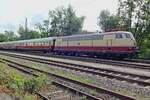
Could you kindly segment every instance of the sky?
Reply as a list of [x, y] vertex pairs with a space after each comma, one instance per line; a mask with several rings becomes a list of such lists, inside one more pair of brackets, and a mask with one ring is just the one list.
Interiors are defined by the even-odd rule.
[[28, 21], [28, 26], [29, 30], [30, 28], [32, 29], [36, 23], [40, 23], [41, 22], [48, 17], [48, 11], [50, 10], [54, 10], [55, 8], [63, 6], [66, 7], [70, 4], [71, 5], [72, 5], [76, 12], [77, 16], [85, 16], [84, 24], [83, 26], [83, 30], [94, 31], [98, 30], [99, 29], [97, 25], [97, 18], [100, 13], [103, 9], [107, 9], [112, 13], [116, 13], [117, 9], [117, 4], [118, 0], [0, 0], [0, 32], [4, 32], [6, 30], [17, 32], [19, 25], [24, 25], [25, 17], [27, 17]]

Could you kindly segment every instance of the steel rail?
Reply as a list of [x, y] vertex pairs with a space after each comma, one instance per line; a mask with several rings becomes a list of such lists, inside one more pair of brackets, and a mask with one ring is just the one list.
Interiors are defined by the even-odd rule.
[[[1, 61], [0, 62], [5, 63], [6, 65], [6, 62], [7, 62], [7, 63], [8, 66], [11, 67], [12, 67], [27, 74], [28, 74], [38, 77], [39, 75], [35, 73], [32, 73], [34, 72], [27, 70], [29, 69], [36, 70], [42, 73], [43, 73], [47, 74], [51, 76], [63, 78], [64, 77], [62, 77], [49, 73], [36, 69], [23, 65], [16, 63], [5, 59], [1, 59], [5, 61], [5, 62]], [[67, 89], [68, 90], [73, 91], [71, 92], [78, 93], [80, 95], [85, 95], [88, 100], [104, 100], [100, 98], [99, 98], [87, 93], [82, 91], [66, 85], [59, 82], [60, 81], [52, 80], [52, 83], [55, 84], [56, 84], [62, 87]], [[42, 95], [41, 93], [36, 91], [36, 94], [43, 98], [45, 100], [51, 100], [46, 96]], [[19, 66], [23, 67], [24, 68], [16, 67]], [[133, 100], [135, 99], [130, 99]], [[14, 65], [15, 64], [17, 65]], [[25, 69], [26, 68], [28, 69]]]
[[[65, 77], [55, 74], [48, 72], [35, 68], [31, 67], [21, 64], [15, 62], [4, 58], [1, 59], [3, 60], [10, 63], [16, 64], [18, 66], [25, 68], [34, 70], [48, 75], [52, 77], [60, 79], [71, 82], [73, 83], [82, 85], [84, 87], [88, 87], [86, 88], [97, 90], [99, 92], [100, 92], [111, 95], [112, 96], [114, 96], [121, 99], [122, 100], [137, 100], [135, 98], [125, 95], [119, 93], [109, 90], [96, 86], [96, 85], [84, 83], [76, 80]], [[101, 98], [96, 99], [96, 96], [94, 100], [98, 100]], [[84, 95], [86, 95], [85, 93]]]
[[[59, 55], [50, 54], [52, 55], [45, 54], [29, 53], [27, 54], [34, 55], [35, 55], [45, 56], [50, 57], [48, 56], [53, 57], [66, 59], [76, 60], [81, 61], [85, 61], [97, 63], [105, 64], [110, 65], [121, 66], [135, 68], [141, 69], [150, 70], [150, 64], [144, 63], [135, 63], [134, 61], [130, 62], [125, 60], [122, 61], [122, 60], [117, 61], [119, 60], [112, 60], [106, 59], [92, 58], [87, 58], [83, 57], [79, 56], [81, 57], [77, 56], [73, 56]], [[3, 53], [1, 52], [0, 52], [1, 55]], [[24, 53], [22, 54], [26, 54], [28, 53]], [[21, 51], [20, 53], [22, 53]]]
[[[42, 63], [55, 66], [58, 67], [65, 68], [78, 71], [89, 73], [96, 75], [105, 76], [109, 78], [114, 78], [122, 81], [123, 80], [124, 80], [131, 83], [136, 83], [140, 85], [146, 86], [150, 86], [150, 82], [146, 82], [145, 80], [142, 80], [135, 78], [126, 77], [119, 75], [120, 76], [116, 75], [117, 74], [128, 75], [129, 75], [133, 77], [137, 77], [145, 79], [150, 79], [150, 77], [149, 76], [145, 76], [139, 75], [128, 73], [115, 71], [109, 70], [104, 69], [100, 68], [85, 66], [86, 65], [75, 64], [63, 62], [56, 61], [44, 59], [31, 57], [23, 56], [11, 55], [11, 57], [15, 57], [27, 60], [33, 61], [35, 62]], [[104, 73], [99, 71], [106, 71], [112, 73], [112, 72], [116, 74], [115, 75], [114, 74]], [[84, 69], [87, 68], [89, 69]]]

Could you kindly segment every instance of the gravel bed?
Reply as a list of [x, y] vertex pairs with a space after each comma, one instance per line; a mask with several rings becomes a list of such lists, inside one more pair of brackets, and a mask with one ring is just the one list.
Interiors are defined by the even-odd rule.
[[118, 98], [114, 97], [114, 96], [103, 93], [103, 91], [97, 92], [96, 90], [92, 90], [87, 88], [80, 85], [79, 85], [72, 83], [67, 82], [59, 79], [60, 80], [56, 80], [64, 84], [72, 87], [82, 91], [84, 92], [88, 92], [88, 93], [96, 96], [97, 97], [101, 98], [105, 100], [121, 100]]
[[[43, 94], [43, 95], [47, 95], [53, 100], [57, 100], [57, 98], [61, 98], [61, 100], [80, 100], [81, 96], [77, 95], [74, 94], [69, 92], [70, 91], [64, 90], [61, 88], [54, 86], [56, 85], [49, 84], [41, 88], [39, 92]], [[67, 98], [63, 98], [63, 96], [65, 97]]]
[[[80, 64], [88, 66], [90, 65], [92, 67], [99, 67], [104, 69], [108, 69], [117, 71], [130, 73], [135, 74], [141, 75], [150, 76], [150, 70], [141, 69], [137, 68], [132, 68], [121, 66], [117, 66], [111, 65], [101, 64], [89, 62], [83, 61], [72, 60], [59, 58], [49, 57], [40, 56], [34, 55], [25, 54], [15, 53], [5, 52], [6, 53], [14, 54], [27, 56], [32, 57], [40, 58], [47, 59], [51, 60], [64, 62], [65, 59], [65, 62], [77, 64]], [[4, 51], [0, 51], [1, 52], [2, 52]]]
[[[80, 96], [79, 94], [75, 94], [66, 90], [64, 90], [60, 87], [57, 87], [51, 84], [51, 78], [49, 78], [49, 80], [47, 84], [48, 85], [46, 85], [39, 90], [40, 93], [44, 94], [44, 95], [48, 93], [49, 94], [54, 93], [52, 92], [62, 91], [62, 93], [58, 95], [57, 94], [53, 95], [50, 95], [48, 96], [52, 98], [50, 99], [55, 99], [53, 100], [60, 98], [62, 100], [82, 100], [84, 97], [84, 100], [86, 100], [86, 97], [84, 96]], [[9, 70], [15, 70], [15, 72], [20, 73], [18, 74], [24, 75], [25, 78], [30, 78], [34, 76], [31, 75], [27, 75], [29, 74], [21, 73], [23, 72], [15, 69], [16, 68], [10, 67], [6, 65]], [[23, 63], [27, 63], [28, 62], [19, 59], [11, 58], [11, 59], [19, 62], [23, 64]], [[30, 63], [26, 64], [28, 65], [28, 64], [33, 66], [31, 67], [36, 67], [37, 68], [35, 63], [35, 65]], [[33, 71], [34, 73], [39, 74], [37, 73], [41, 74], [39, 72]], [[7, 58], [9, 58], [8, 56]], [[30, 71], [32, 71], [31, 69]]]
[[[69, 73], [77, 76], [84, 79], [88, 79], [88, 81], [91, 81], [89, 82], [105, 88], [118, 92], [129, 95], [135, 97], [139, 100], [150, 100], [150, 87], [145, 87], [134, 84], [130, 84], [124, 81], [121, 81], [123, 82], [114, 79], [110, 79], [105, 77], [103, 77], [92, 75], [77, 71], [73, 71], [68, 69], [62, 68], [57, 68], [58, 71], [58, 69], [65, 73], [67, 72]], [[17, 58], [13, 58], [9, 57], [10, 58], [26, 64], [26, 65], [30, 65], [30, 66], [38, 68], [44, 70], [51, 71], [55, 70], [53, 71], [57, 70], [55, 68], [57, 67], [51, 66], [51, 69], [48, 65], [37, 63], [35, 63], [31, 61], [28, 61], [24, 60], [24, 61]]]

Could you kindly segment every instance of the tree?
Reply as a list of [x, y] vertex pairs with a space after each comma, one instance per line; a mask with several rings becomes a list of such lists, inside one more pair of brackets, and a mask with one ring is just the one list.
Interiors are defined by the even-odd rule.
[[150, 8], [149, 4], [150, 6], [150, 1], [148, 0], [123, 0], [119, 0], [119, 7], [120, 11], [118, 12], [119, 14], [120, 20], [122, 23], [126, 23], [126, 25], [124, 25], [124, 29], [127, 31], [131, 31], [137, 34], [134, 34], [136, 38], [137, 42], [138, 40], [138, 45], [142, 45], [143, 39], [145, 39], [145, 37], [147, 37], [150, 31], [149, 32], [150, 16]]
[[50, 31], [56, 35], [67, 35], [76, 34], [76, 33], [81, 31], [83, 25], [84, 17], [82, 16], [83, 17], [78, 17], [77, 18], [76, 13], [73, 9], [72, 6], [69, 5], [67, 8], [63, 8], [63, 7], [55, 9], [56, 10], [49, 11], [49, 17], [51, 26], [51, 30]]
[[122, 29], [122, 30], [131, 31], [132, 24], [133, 22], [132, 17], [133, 19], [135, 9], [136, 7], [135, 0], [119, 0], [118, 16], [118, 17], [120, 20], [120, 25]]
[[4, 42], [8, 39], [7, 38], [4, 34], [0, 33], [0, 42]]
[[42, 24], [40, 23], [38, 23], [34, 26], [36, 26], [36, 29], [38, 29], [40, 33], [41, 38], [42, 37], [46, 37], [50, 36], [50, 27], [49, 20], [44, 20]]
[[6, 38], [6, 41], [11, 41], [18, 40], [17, 34], [16, 36], [13, 31], [5, 31], [4, 34]]
[[27, 32], [27, 38], [30, 39], [40, 38], [40, 36], [39, 32], [33, 30], [29, 30], [31, 31]]
[[120, 24], [124, 27], [123, 29], [127, 31], [130, 31], [135, 34], [134, 35], [136, 39], [137, 43], [140, 48], [141, 53], [140, 56], [146, 58], [150, 58], [150, 46], [149, 48], [150, 42], [150, 5], [149, 7], [150, 3], [150, 0], [119, 0], [119, 2], [118, 15], [121, 23], [123, 23], [124, 24]]
[[20, 39], [28, 39], [39, 38], [40, 36], [40, 35], [37, 31], [29, 30], [25, 31], [25, 29], [21, 26], [20, 25], [18, 32], [20, 35]]
[[110, 12], [108, 10], [105, 10], [101, 11], [101, 12], [98, 18], [98, 24], [103, 31], [105, 31], [113, 29], [117, 29], [119, 24], [119, 21], [117, 16], [115, 15], [110, 15]]
[[19, 26], [18, 32], [20, 36], [20, 39], [27, 39], [27, 33], [26, 33], [24, 28], [22, 27], [24, 26]]

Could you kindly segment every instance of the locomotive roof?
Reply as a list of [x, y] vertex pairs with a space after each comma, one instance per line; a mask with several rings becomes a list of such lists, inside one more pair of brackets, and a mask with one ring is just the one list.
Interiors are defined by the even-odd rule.
[[7, 44], [12, 43], [19, 43], [26, 42], [30, 42], [33, 41], [31, 42], [42, 41], [46, 41], [59, 38], [64, 38], [75, 37], [82, 36], [86, 36], [97, 35], [95, 34], [100, 35], [113, 34], [118, 33], [122, 33], [133, 34], [131, 32], [123, 31], [115, 31], [111, 32], [99, 33], [86, 34], [82, 34], [67, 36], [54, 37], [40, 38], [34, 39], [22, 40], [14, 41], [4, 42], [0, 42], [0, 44], [2, 44], [9, 43]]
[[133, 34], [131, 32], [123, 31], [115, 31], [111, 32], [99, 33], [85, 34], [80, 34], [67, 36], [61, 36], [56, 38], [66, 38], [73, 37], [84, 36], [82, 37], [86, 36], [97, 35], [105, 35], [118, 33], [122, 33]]

